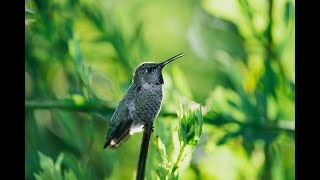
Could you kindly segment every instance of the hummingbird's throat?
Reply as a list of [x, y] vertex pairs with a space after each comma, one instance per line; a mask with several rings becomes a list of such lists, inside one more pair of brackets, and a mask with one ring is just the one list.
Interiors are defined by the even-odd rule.
[[161, 74], [159, 82], [160, 84], [164, 84], [164, 82], [162, 74]]

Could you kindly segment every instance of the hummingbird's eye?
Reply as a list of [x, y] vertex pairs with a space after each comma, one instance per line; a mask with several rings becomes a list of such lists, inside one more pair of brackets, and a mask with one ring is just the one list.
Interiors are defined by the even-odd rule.
[[154, 69], [150, 67], [151, 68], [147, 68], [146, 71], [146, 72], [150, 72]]

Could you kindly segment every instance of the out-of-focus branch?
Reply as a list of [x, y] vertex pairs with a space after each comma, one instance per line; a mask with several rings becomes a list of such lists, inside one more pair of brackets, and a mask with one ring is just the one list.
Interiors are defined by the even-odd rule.
[[208, 124], [218, 124], [218, 125], [230, 123], [235, 123], [240, 125], [241, 126], [254, 127], [262, 130], [275, 131], [283, 131], [289, 133], [295, 134], [295, 123], [293, 123], [289, 121], [282, 120], [278, 121], [268, 121], [268, 123], [261, 123], [253, 121], [242, 121], [242, 122], [234, 120], [224, 119], [218, 119], [214, 120], [209, 117], [205, 117], [204, 115], [204, 122]]
[[94, 101], [85, 101], [78, 103], [74, 101], [71, 99], [64, 99], [62, 100], [34, 101], [25, 101], [25, 108], [26, 110], [43, 109], [57, 109], [70, 110], [86, 112], [101, 111], [103, 111], [107, 113], [109, 112], [113, 113], [114, 109], [116, 108], [111, 106], [105, 103], [101, 103]]
[[[101, 103], [94, 101], [85, 101], [81, 103], [77, 103], [72, 100], [63, 100], [41, 101], [25, 101], [25, 110], [44, 109], [57, 109], [77, 111], [88, 112], [100, 111], [106, 113], [114, 113], [115, 107], [111, 105], [105, 103]], [[279, 121], [272, 123], [264, 123], [264, 124], [256, 122], [252, 122], [244, 121], [242, 122], [226, 118], [218, 119], [219, 120], [214, 120], [209, 116], [204, 115], [204, 123], [209, 124], [220, 124], [235, 123], [244, 126], [249, 126], [259, 128], [265, 130], [272, 130], [283, 131], [291, 133], [295, 133], [295, 124], [289, 121]], [[168, 112], [162, 112], [158, 115], [164, 117], [168, 116], [177, 117], [176, 113]]]

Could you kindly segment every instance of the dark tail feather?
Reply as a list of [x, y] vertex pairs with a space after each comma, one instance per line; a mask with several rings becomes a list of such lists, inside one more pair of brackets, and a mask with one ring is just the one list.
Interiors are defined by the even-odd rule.
[[117, 149], [119, 147], [128, 140], [131, 136], [129, 133], [129, 132], [125, 134], [123, 134], [123, 137], [121, 137], [115, 141], [115, 144], [111, 146], [110, 145], [111, 149]]
[[110, 136], [107, 137], [104, 145], [104, 149], [110, 146], [111, 149], [115, 149], [119, 147], [131, 137], [130, 133], [130, 129], [132, 122], [133, 121], [128, 121], [124, 122], [121, 122], [110, 135]]

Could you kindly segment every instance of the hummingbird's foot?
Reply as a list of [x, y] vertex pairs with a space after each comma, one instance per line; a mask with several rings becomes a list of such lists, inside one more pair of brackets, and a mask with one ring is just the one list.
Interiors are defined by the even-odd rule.
[[[154, 127], [152, 125], [151, 132], [152, 134], [154, 131]], [[144, 131], [145, 126], [143, 126], [142, 128]]]

